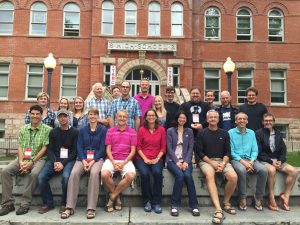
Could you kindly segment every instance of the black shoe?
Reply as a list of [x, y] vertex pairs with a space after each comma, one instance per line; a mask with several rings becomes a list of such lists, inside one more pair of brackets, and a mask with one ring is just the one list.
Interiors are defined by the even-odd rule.
[[200, 212], [198, 208], [193, 208], [192, 211], [192, 215], [195, 216], [200, 216]]
[[20, 206], [18, 210], [16, 211], [16, 215], [23, 215], [27, 213], [28, 213], [29, 209], [29, 206]]
[[10, 212], [14, 211], [15, 209], [14, 205], [3, 205], [1, 209], [0, 210], [0, 216], [2, 216], [6, 215]]

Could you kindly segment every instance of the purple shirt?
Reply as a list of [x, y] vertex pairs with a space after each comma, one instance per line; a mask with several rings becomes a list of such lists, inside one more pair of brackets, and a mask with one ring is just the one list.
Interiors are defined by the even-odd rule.
[[123, 131], [119, 130], [118, 126], [109, 129], [106, 135], [105, 145], [111, 145], [111, 149], [112, 155], [114, 160], [124, 160], [127, 158], [131, 151], [131, 146], [136, 146], [137, 144], [137, 135], [135, 130], [127, 126], [126, 127]]
[[145, 99], [141, 94], [142, 93], [138, 93], [138, 94], [133, 97], [133, 98], [137, 100], [140, 106], [142, 114], [141, 119], [141, 124], [143, 124], [144, 115], [148, 109], [152, 108], [152, 105], [154, 100], [154, 96], [152, 96], [152, 95], [148, 93], [148, 94]]

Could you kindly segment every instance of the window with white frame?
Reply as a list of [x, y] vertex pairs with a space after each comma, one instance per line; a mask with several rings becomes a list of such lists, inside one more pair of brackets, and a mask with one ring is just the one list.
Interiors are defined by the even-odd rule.
[[105, 65], [104, 66], [104, 81], [107, 86], [110, 86], [110, 77], [111, 65], [107, 64]]
[[180, 85], [180, 67], [178, 66], [173, 66], [173, 86], [175, 87], [179, 87]]
[[275, 124], [274, 127], [275, 128], [279, 130], [281, 134], [284, 139], [289, 139], [289, 135], [288, 130], [289, 125], [287, 124]]
[[218, 101], [219, 101], [220, 87], [220, 70], [218, 69], [205, 69], [205, 85], [204, 89], [207, 90], [213, 90], [215, 93], [215, 100]]
[[270, 73], [270, 100], [271, 104], [285, 104], [286, 102], [286, 78], [285, 71], [283, 70], [271, 70]]
[[183, 36], [183, 5], [179, 3], [176, 2], [171, 5], [171, 36]]
[[61, 97], [65, 97], [71, 100], [75, 97], [77, 96], [77, 84], [78, 70], [78, 66], [74, 65], [63, 65], [61, 69], [61, 86], [60, 93]]
[[0, 86], [0, 99], [8, 99], [8, 93], [9, 77], [9, 65], [7, 64], [0, 64], [0, 81], [1, 79]]
[[102, 4], [102, 21], [101, 34], [108, 35], [113, 35], [114, 31], [114, 5], [112, 1], [104, 1]]
[[0, 35], [10, 35], [13, 33], [13, 29], [14, 11], [14, 6], [11, 2], [5, 1], [4, 1], [0, 3]]
[[64, 10], [64, 28], [63, 35], [66, 36], [79, 36], [80, 26], [80, 9], [78, 5], [74, 3], [69, 3], [65, 5]]
[[5, 119], [0, 119], [0, 138], [4, 138], [5, 134]]
[[32, 65], [27, 65], [27, 76], [26, 95], [26, 99], [35, 100], [38, 93], [42, 91], [43, 89], [44, 67], [43, 65], [35, 64], [30, 64]]
[[237, 72], [237, 89], [238, 91], [237, 96], [238, 100], [238, 104], [241, 104], [246, 103], [246, 89], [251, 86], [253, 86], [253, 80], [252, 69], [239, 69]]
[[151, 36], [159, 36], [160, 34], [160, 5], [156, 2], [152, 2], [149, 4], [148, 19], [148, 35]]
[[237, 40], [251, 40], [252, 38], [252, 16], [251, 12], [247, 9], [245, 8], [241, 8], [243, 9], [238, 10], [237, 15], [236, 28]]
[[282, 42], [283, 40], [284, 27], [283, 14], [280, 10], [276, 9], [272, 9], [268, 14], [268, 31], [269, 41], [277, 41]]
[[30, 35], [37, 35], [44, 36], [46, 35], [47, 19], [47, 7], [44, 3], [40, 2], [36, 2], [31, 6], [30, 15]]
[[136, 35], [137, 17], [137, 7], [136, 3], [130, 1], [125, 4], [125, 35]]
[[220, 40], [221, 35], [220, 32], [220, 13], [218, 9], [214, 7], [209, 7], [205, 12], [205, 39], [208, 40]]

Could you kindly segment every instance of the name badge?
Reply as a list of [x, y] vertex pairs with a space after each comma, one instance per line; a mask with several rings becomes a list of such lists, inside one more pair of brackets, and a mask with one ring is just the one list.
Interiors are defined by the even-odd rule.
[[94, 151], [92, 150], [87, 150], [87, 162], [89, 162], [93, 160], [94, 158]]
[[68, 149], [66, 148], [61, 147], [60, 150], [60, 157], [61, 159], [65, 159], [68, 158]]
[[199, 114], [192, 114], [193, 123], [199, 123]]
[[30, 159], [31, 158], [32, 150], [31, 148], [26, 148], [24, 156], [25, 159]]

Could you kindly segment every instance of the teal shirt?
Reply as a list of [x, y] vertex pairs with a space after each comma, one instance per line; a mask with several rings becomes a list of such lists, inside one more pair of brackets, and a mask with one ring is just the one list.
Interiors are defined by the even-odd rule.
[[[32, 150], [31, 157], [30, 159], [26, 159], [23, 161], [28, 161], [34, 158], [45, 145], [46, 147], [49, 143], [49, 133], [52, 128], [49, 126], [42, 123], [41, 122], [37, 128], [32, 128], [31, 124], [27, 124], [20, 129], [19, 134], [18, 142], [18, 146], [22, 148], [23, 154], [27, 148], [31, 148]], [[46, 153], [45, 155], [40, 159], [45, 159], [46, 157]]]
[[231, 153], [231, 158], [238, 161], [242, 159], [255, 160], [257, 159], [258, 153], [258, 148], [254, 131], [250, 129], [246, 129], [245, 133], [241, 133], [238, 129], [239, 128], [233, 128], [228, 131], [230, 137]]

